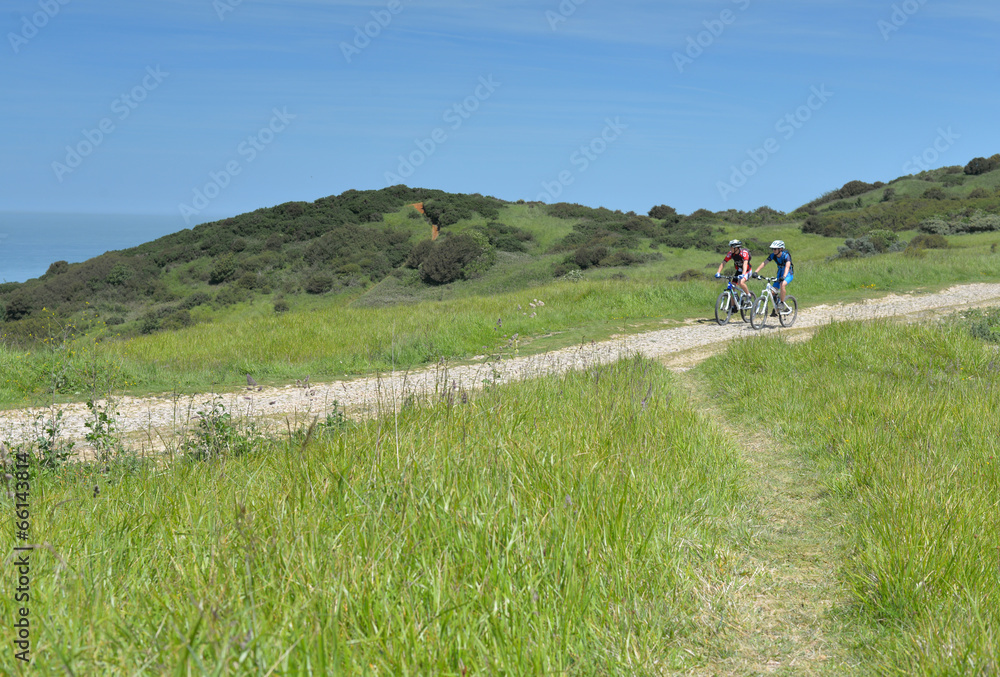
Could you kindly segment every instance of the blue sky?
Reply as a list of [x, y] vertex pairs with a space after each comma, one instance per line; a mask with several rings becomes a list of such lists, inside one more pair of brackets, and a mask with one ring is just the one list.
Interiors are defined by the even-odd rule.
[[964, 164], [972, 157], [1000, 152], [997, 120], [999, 3], [994, 0], [855, 1], [849, 0], [617, 0], [499, 0], [483, 5], [457, 1], [177, 0], [155, 1], [9, 0], [0, 15], [4, 38], [0, 48], [0, 211], [161, 214], [177, 216], [177, 230], [218, 216], [394, 183], [518, 199], [574, 202], [644, 213], [659, 203], [682, 211], [796, 207], [850, 180], [888, 180], [927, 167]]

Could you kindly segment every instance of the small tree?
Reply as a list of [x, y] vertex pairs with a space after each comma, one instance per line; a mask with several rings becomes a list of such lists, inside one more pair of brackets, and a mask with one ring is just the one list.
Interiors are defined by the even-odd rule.
[[237, 271], [237, 263], [233, 253], [227, 253], [218, 258], [209, 275], [209, 284], [216, 285], [225, 282], [234, 277]]
[[447, 237], [436, 243], [431, 252], [419, 266], [421, 278], [426, 282], [437, 284], [445, 284], [463, 278], [463, 268], [483, 253], [483, 249], [472, 236], [462, 233]]
[[667, 205], [659, 205], [649, 209], [648, 216], [651, 218], [665, 220], [672, 223], [679, 221], [679, 217], [675, 209]]
[[979, 157], [974, 158], [964, 167], [964, 173], [968, 175], [978, 175], [986, 173], [1000, 167], [1000, 154], [995, 154], [989, 158]]

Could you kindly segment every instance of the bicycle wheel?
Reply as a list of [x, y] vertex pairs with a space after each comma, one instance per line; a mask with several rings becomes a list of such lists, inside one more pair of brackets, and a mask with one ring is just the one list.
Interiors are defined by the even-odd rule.
[[732, 305], [733, 303], [732, 294], [727, 290], [720, 294], [715, 305], [715, 319], [719, 325], [724, 325], [728, 322], [733, 311]]
[[750, 321], [751, 326], [755, 329], [760, 329], [765, 326], [769, 309], [768, 306], [768, 296], [765, 292], [758, 299], [751, 310]]
[[750, 300], [742, 306], [740, 310], [741, 317], [744, 322], [749, 322], [753, 311], [753, 308], [756, 303], [756, 297], [751, 291], [748, 296]]
[[783, 311], [778, 311], [778, 319], [782, 327], [790, 327], [795, 321], [797, 314], [797, 302], [794, 296], [786, 296], [785, 303], [787, 309]]

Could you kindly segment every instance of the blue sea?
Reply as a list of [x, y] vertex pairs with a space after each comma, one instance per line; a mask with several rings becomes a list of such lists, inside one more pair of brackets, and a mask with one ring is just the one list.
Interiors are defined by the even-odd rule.
[[132, 247], [187, 228], [179, 215], [107, 215], [0, 212], [0, 281], [20, 282], [43, 275], [52, 262], [63, 260], [73, 263], [80, 262], [107, 252]]

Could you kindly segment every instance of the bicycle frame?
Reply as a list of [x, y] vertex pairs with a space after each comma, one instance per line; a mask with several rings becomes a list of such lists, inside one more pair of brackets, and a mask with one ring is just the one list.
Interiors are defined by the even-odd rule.
[[786, 295], [784, 306], [779, 306], [780, 298], [780, 290], [774, 287], [773, 283], [778, 281], [778, 278], [765, 277], [757, 276], [766, 282], [760, 294], [751, 313], [750, 322], [753, 329], [759, 329], [765, 326], [770, 308], [774, 308], [778, 315], [779, 323], [785, 327], [791, 326], [795, 321], [797, 314], [797, 302], [794, 296]]
[[727, 287], [718, 297], [715, 308], [715, 318], [718, 324], [722, 325], [727, 324], [732, 313], [738, 309], [744, 322], [749, 321], [749, 313], [756, 299], [752, 291], [748, 294], [734, 284], [739, 276], [725, 276]]

